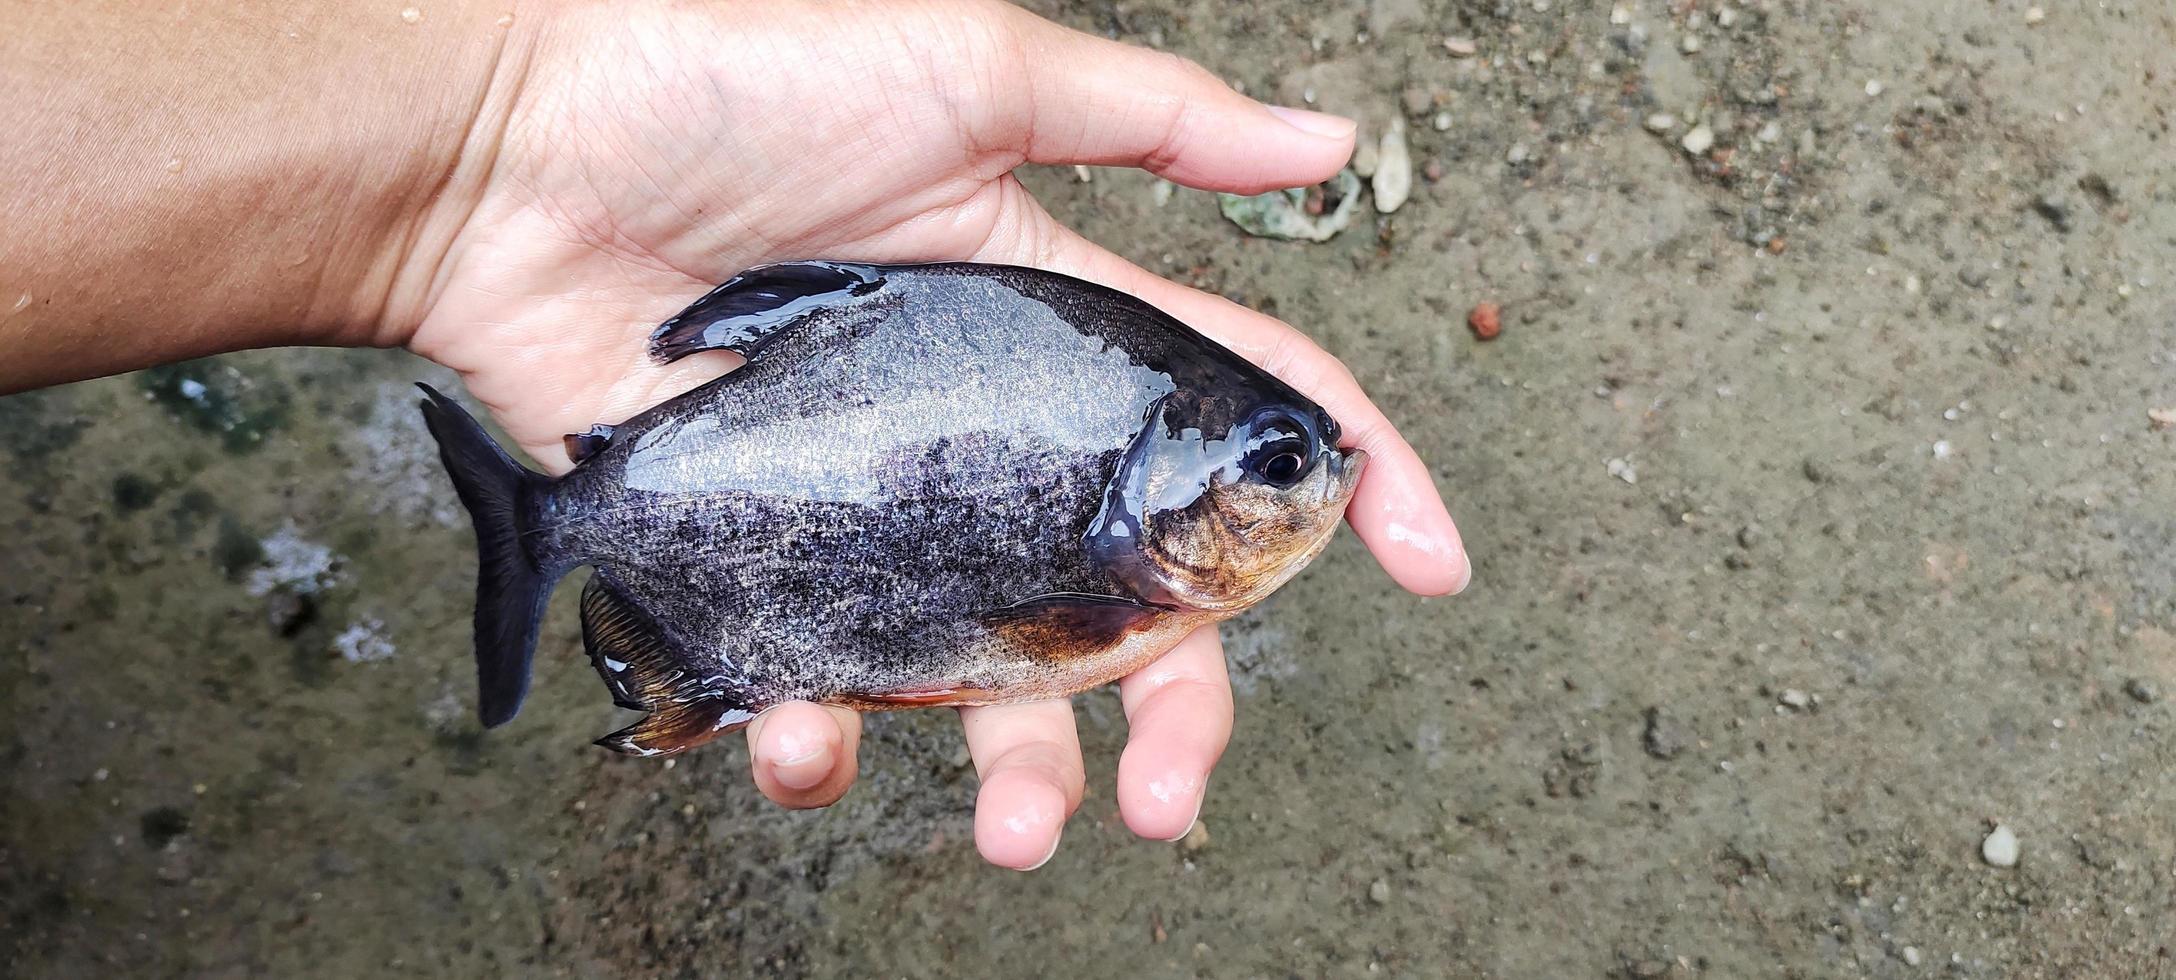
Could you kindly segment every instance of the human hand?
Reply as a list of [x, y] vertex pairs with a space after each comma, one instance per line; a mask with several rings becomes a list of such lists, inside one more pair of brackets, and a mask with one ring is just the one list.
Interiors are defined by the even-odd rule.
[[[15, 234], [0, 239], [0, 392], [239, 348], [293, 343], [401, 345], [456, 369], [533, 459], [566, 470], [560, 435], [624, 418], [728, 369], [729, 354], [652, 365], [644, 341], [656, 324], [732, 273], [768, 261], [817, 258], [877, 262], [967, 260], [1040, 266], [1134, 293], [1278, 375], [1328, 410], [1371, 460], [1347, 517], [1395, 580], [1422, 594], [1454, 592], [1468, 580], [1468, 562], [1424, 466], [1335, 358], [1278, 321], [1146, 273], [1056, 224], [1010, 174], [1022, 162], [1139, 166], [1191, 187], [1247, 193], [1320, 181], [1349, 158], [1354, 127], [1337, 118], [1260, 106], [1183, 60], [1070, 32], [992, 0], [636, 4], [440, 3], [403, 10], [308, 1], [276, 9], [154, 2], [31, 5], [0, 37], [0, 61], [21, 66], [0, 106], [0, 129], [70, 138], [0, 141], [0, 215]], [[1231, 696], [1214, 630], [1203, 630], [1120, 685], [1132, 732], [1119, 768], [1118, 804], [1129, 827], [1149, 838], [1183, 835], [1231, 729]], [[980, 775], [976, 842], [993, 863], [1027, 869], [1048, 858], [1082, 792], [1082, 765], [1069, 705], [1051, 701], [960, 712]], [[788, 807], [835, 802], [852, 782], [860, 721], [853, 713], [798, 703], [770, 710], [748, 729], [756, 784]]]
[[[1354, 126], [1343, 119], [1260, 106], [1184, 60], [1068, 31], [1008, 6], [969, 0], [925, 3], [627, 7], [582, 11], [543, 28], [489, 154], [491, 174], [459, 208], [449, 247], [426, 268], [432, 288], [390, 318], [417, 322], [410, 347], [457, 370], [532, 457], [564, 469], [560, 435], [619, 420], [713, 377], [728, 363], [651, 364], [644, 341], [654, 326], [731, 273], [767, 261], [814, 258], [886, 262], [966, 260], [1040, 266], [1136, 294], [1276, 373], [1325, 406], [1373, 461], [1350, 510], [1351, 523], [1398, 582], [1424, 594], [1459, 590], [1469, 575], [1464, 554], [1425, 468], [1336, 360], [1282, 323], [1142, 271], [1056, 224], [1010, 173], [1023, 162], [1141, 166], [1187, 186], [1243, 193], [1320, 182], [1349, 158]], [[1118, 771], [1118, 804], [1129, 827], [1146, 838], [1171, 839], [1188, 832], [1230, 730], [1233, 703], [1215, 630], [1205, 628], [1119, 686], [1132, 732]], [[1025, 870], [1047, 861], [1083, 791], [1083, 766], [1069, 703], [1051, 701], [960, 710], [980, 778], [975, 839], [988, 861]], [[767, 797], [790, 807], [834, 803], [854, 780], [860, 718], [846, 710], [795, 703], [768, 710], [747, 729], [755, 780]]]

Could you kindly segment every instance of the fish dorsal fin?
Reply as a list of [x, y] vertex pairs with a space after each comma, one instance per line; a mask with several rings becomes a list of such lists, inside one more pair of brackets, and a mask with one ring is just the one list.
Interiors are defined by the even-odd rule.
[[1150, 628], [1161, 615], [1171, 611], [1125, 598], [1075, 593], [1048, 593], [985, 612], [979, 618], [980, 623], [1012, 646], [1044, 660], [1062, 660], [1098, 654], [1116, 647], [1131, 633]]
[[637, 723], [598, 740], [597, 744], [627, 754], [649, 756], [677, 753], [744, 726], [757, 712], [736, 687], [721, 676], [701, 676], [652, 616], [629, 597], [601, 571], [593, 575], [583, 591], [581, 615], [585, 647], [618, 706], [650, 712]]
[[746, 271], [725, 282], [658, 327], [650, 339], [650, 356], [663, 364], [702, 351], [729, 350], [751, 359], [782, 331], [820, 310], [843, 306], [880, 288], [884, 281], [876, 266], [829, 262], [796, 262], [757, 267]]

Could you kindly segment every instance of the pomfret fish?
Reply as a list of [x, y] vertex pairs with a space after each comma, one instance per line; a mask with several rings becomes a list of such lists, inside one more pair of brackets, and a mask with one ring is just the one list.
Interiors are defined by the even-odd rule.
[[1336, 420], [1285, 384], [1133, 296], [1051, 272], [971, 263], [895, 267], [807, 261], [752, 269], [718, 287], [653, 333], [650, 353], [661, 362], [720, 348], [746, 356], [746, 366], [625, 421], [566, 438], [576, 469], [555, 481], [516, 464], [459, 405], [427, 387], [422, 411], [479, 537], [480, 569], [475, 635], [483, 724], [509, 721], [525, 696], [541, 617], [554, 582], [579, 565], [593, 568], [580, 604], [585, 648], [617, 703], [649, 714], [598, 743], [626, 754], [671, 754], [741, 727], [769, 705], [800, 699], [867, 710], [1064, 697], [1139, 670], [1193, 630], [1243, 611], [1294, 576], [1332, 538], [1366, 458], [1339, 446]]

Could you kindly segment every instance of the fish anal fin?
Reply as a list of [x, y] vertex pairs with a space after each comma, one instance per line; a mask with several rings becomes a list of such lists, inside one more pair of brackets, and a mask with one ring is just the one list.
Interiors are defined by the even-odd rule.
[[674, 754], [743, 727], [756, 715], [756, 709], [726, 677], [702, 673], [650, 614], [601, 571], [592, 575], [582, 594], [581, 619], [585, 649], [618, 706], [650, 712], [638, 722], [598, 740], [597, 744], [624, 754], [650, 756]]
[[597, 740], [595, 744], [622, 754], [646, 757], [673, 755], [745, 727], [757, 714], [728, 696], [712, 696], [653, 706], [648, 714], [636, 723]]
[[569, 434], [563, 437], [563, 444], [570, 459], [574, 464], [579, 465], [609, 445], [615, 428], [601, 423], [592, 425], [586, 433]]
[[1151, 630], [1169, 610], [1124, 598], [1070, 593], [1057, 593], [1039, 596], [983, 613], [978, 619], [983, 626], [1008, 644], [1038, 659], [1057, 661], [1099, 655], [1120, 646], [1132, 634]]
[[719, 286], [658, 327], [650, 338], [650, 355], [663, 364], [703, 351], [729, 350], [751, 359], [780, 333], [819, 310], [844, 306], [882, 286], [884, 280], [875, 266], [835, 262], [792, 262], [758, 267], [743, 272]]

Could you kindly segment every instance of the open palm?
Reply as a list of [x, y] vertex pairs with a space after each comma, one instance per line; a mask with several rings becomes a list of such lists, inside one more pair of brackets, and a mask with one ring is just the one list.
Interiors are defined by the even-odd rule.
[[[1374, 461], [1347, 516], [1393, 577], [1419, 593], [1455, 592], [1467, 580], [1466, 558], [1425, 468], [1335, 359], [1282, 323], [1142, 271], [1055, 223], [1010, 174], [1022, 162], [1141, 166], [1185, 185], [1248, 193], [1324, 180], [1348, 158], [1353, 126], [1342, 119], [1260, 106], [1186, 61], [1069, 32], [1008, 6], [974, 0], [923, 3], [616, 6], [568, 16], [510, 58], [478, 129], [498, 133], [467, 148], [462, 187], [441, 209], [452, 246], [427, 261], [429, 288], [410, 311], [413, 350], [458, 370], [528, 454], [553, 471], [568, 467], [560, 435], [629, 416], [730, 369], [730, 355], [706, 355], [659, 367], [645, 356], [648, 332], [712, 285], [753, 264], [811, 258], [888, 262], [967, 260], [1032, 265], [1090, 279], [1138, 295], [1277, 374], [1327, 408]], [[1118, 797], [1127, 824], [1143, 836], [1169, 839], [1187, 832], [1231, 727], [1231, 695], [1214, 630], [1203, 630], [1120, 686], [1132, 733], [1120, 766]], [[1032, 868], [1048, 858], [1083, 791], [1082, 764], [1069, 704], [1055, 701], [960, 710], [981, 782], [975, 834], [983, 855], [1003, 867]], [[828, 806], [852, 784], [860, 721], [851, 712], [796, 703], [770, 710], [748, 729], [756, 782], [786, 806]]]

